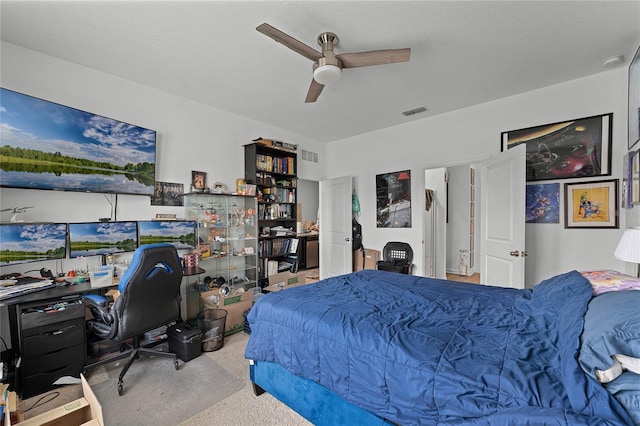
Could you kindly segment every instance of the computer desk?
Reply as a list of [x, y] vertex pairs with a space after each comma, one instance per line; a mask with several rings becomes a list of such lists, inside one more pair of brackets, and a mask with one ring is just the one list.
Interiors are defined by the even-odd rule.
[[[17, 381], [18, 392], [23, 399], [50, 390], [52, 382], [63, 376], [79, 376], [87, 361], [86, 344], [85, 309], [81, 296], [88, 293], [105, 293], [109, 290], [118, 288], [118, 280], [114, 279], [112, 286], [92, 287], [89, 281], [70, 285], [59, 285], [8, 299], [0, 300], [0, 306], [8, 306], [11, 345], [15, 353], [21, 360], [20, 373]], [[69, 302], [64, 310], [45, 312], [37, 309], [42, 306], [51, 306], [61, 302]], [[202, 267], [183, 268], [183, 276], [197, 275], [206, 272]]]
[[[15, 354], [20, 360], [20, 364], [16, 371], [16, 389], [22, 398], [27, 398], [49, 390], [53, 382], [63, 376], [78, 376], [86, 363], [85, 308], [81, 297], [88, 293], [104, 293], [111, 289], [117, 288], [117, 280], [112, 285], [98, 288], [92, 287], [90, 281], [71, 285], [59, 285], [19, 296], [1, 300], [0, 305], [8, 308], [11, 345]], [[46, 310], [45, 307], [60, 306], [65, 305], [57, 310]]]
[[35, 302], [62, 301], [76, 299], [80, 298], [83, 294], [92, 293], [104, 293], [109, 290], [117, 288], [117, 281], [111, 286], [96, 288], [92, 288], [89, 281], [84, 282], [71, 285], [58, 285], [26, 294], [6, 299], [0, 301], [0, 306], [7, 306], [9, 313], [11, 340], [11, 344], [12, 348], [19, 348], [19, 338], [18, 328], [17, 306], [22, 305], [31, 304]]

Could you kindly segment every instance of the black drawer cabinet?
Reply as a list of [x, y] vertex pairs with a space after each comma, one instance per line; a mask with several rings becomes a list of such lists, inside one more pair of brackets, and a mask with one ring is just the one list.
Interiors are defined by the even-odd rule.
[[80, 298], [62, 301], [51, 301], [20, 305], [18, 310], [20, 337], [20, 355], [21, 359], [19, 372], [20, 386], [19, 392], [24, 399], [52, 389], [55, 381], [64, 376], [80, 377], [86, 358], [85, 327], [85, 308]]

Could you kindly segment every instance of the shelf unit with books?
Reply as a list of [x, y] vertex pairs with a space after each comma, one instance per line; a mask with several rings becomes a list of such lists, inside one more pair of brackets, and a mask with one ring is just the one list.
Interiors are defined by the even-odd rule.
[[255, 184], [257, 189], [258, 207], [259, 246], [258, 250], [260, 262], [260, 277], [264, 286], [269, 275], [279, 272], [278, 268], [286, 268], [288, 263], [295, 262], [295, 252], [290, 252], [294, 239], [297, 245], [296, 233], [297, 217], [297, 154], [294, 145], [276, 146], [271, 141], [262, 140], [245, 146], [245, 181], [250, 184]]

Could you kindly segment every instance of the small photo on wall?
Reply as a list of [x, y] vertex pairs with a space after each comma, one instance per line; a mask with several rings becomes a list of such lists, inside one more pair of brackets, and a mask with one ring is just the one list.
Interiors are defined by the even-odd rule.
[[546, 183], [544, 184], [530, 184], [526, 185], [526, 223], [559, 223], [560, 201], [560, 183]]
[[184, 206], [184, 185], [180, 183], [172, 183], [155, 181], [155, 186], [154, 193], [151, 199], [151, 205], [174, 206]]
[[203, 191], [206, 187], [206, 172], [198, 171], [192, 171], [192, 181], [191, 185], [193, 190], [199, 191]]

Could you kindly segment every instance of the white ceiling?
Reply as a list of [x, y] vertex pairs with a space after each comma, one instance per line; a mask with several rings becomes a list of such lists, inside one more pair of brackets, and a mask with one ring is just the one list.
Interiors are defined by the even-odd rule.
[[[601, 63], [609, 56], [623, 54], [626, 60], [619, 67], [627, 67], [640, 43], [640, 1], [220, 1], [0, 1], [1, 40], [157, 88], [315, 139], [328, 142], [423, 118], [605, 71]], [[255, 30], [264, 21], [319, 51], [316, 39], [321, 32], [333, 31], [341, 38], [335, 53], [411, 47], [410, 62], [344, 70], [341, 81], [326, 87], [315, 104], [303, 103], [312, 77], [312, 62]], [[429, 112], [407, 118], [401, 112], [421, 106], [429, 107]]]

